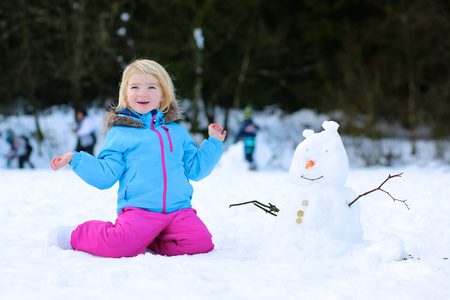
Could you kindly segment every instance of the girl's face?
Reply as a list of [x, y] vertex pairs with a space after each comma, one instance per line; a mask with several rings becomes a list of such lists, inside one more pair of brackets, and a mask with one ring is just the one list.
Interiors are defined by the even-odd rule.
[[134, 72], [130, 77], [128, 82], [127, 91], [127, 97], [128, 103], [132, 110], [140, 114], [145, 114], [155, 109], [157, 109], [161, 101], [163, 94], [161, 86], [155, 77], [151, 75], [147, 75], [143, 73], [139, 72]]

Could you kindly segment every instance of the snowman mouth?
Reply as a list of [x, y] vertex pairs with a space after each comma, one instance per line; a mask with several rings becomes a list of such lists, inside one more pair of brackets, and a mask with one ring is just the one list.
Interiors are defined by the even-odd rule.
[[309, 178], [302, 175], [301, 178], [311, 181], [319, 180], [320, 179], [324, 177], [322, 176], [315, 178]]

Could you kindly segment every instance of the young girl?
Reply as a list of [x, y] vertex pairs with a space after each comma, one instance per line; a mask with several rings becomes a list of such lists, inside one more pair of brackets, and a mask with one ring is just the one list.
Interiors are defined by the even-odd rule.
[[102, 149], [97, 158], [85, 152], [71, 152], [55, 158], [51, 161], [51, 166], [55, 171], [68, 164], [72, 166], [75, 173], [87, 183], [100, 189], [107, 189], [119, 181], [117, 208], [118, 216], [115, 223], [98, 221], [88, 221], [76, 227], [63, 227], [55, 229], [49, 240], [49, 245], [56, 245], [64, 249], [74, 249], [105, 257], [132, 257], [143, 253], [149, 248], [160, 254], [169, 256], [187, 254], [207, 253], [214, 248], [210, 233], [191, 205], [193, 190], [189, 180], [199, 181], [210, 174], [222, 156], [221, 148], [227, 132], [218, 124], [210, 124], [208, 128], [209, 138], [198, 148], [185, 128], [172, 121], [181, 118], [181, 112], [176, 100], [173, 84], [169, 75], [161, 65], [151, 60], [143, 59], [135, 61], [124, 69], [119, 94], [119, 103], [116, 111], [107, 113], [105, 117], [105, 126], [108, 131]]

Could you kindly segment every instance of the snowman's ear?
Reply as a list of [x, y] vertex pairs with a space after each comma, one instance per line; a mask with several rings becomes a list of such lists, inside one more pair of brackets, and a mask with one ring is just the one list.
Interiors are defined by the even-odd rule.
[[303, 136], [306, 138], [307, 138], [315, 133], [314, 132], [314, 131], [309, 129], [305, 129], [303, 132]]
[[334, 131], [332, 130], [336, 131], [338, 130], [339, 124], [333, 121], [324, 121], [322, 125], [323, 128], [328, 131]]

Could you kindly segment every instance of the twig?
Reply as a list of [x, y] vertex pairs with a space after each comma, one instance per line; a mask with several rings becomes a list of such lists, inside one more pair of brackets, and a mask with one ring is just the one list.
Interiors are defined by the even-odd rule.
[[350, 203], [348, 205], [349, 207], [354, 203], [360, 198], [367, 195], [368, 194], [376, 191], [379, 190], [385, 193], [392, 198], [394, 202], [396, 201], [401, 202], [406, 206], [408, 210], [410, 210], [409, 206], [406, 203], [407, 200], [401, 200], [393, 197], [389, 192], [382, 189], [381, 188], [387, 181], [395, 177], [401, 177], [403, 174], [403, 172], [395, 175], [389, 175], [387, 179], [382, 182], [378, 187], [374, 189], [364, 193], [360, 195]]
[[237, 206], [253, 203], [251, 204], [253, 204], [257, 207], [270, 214], [274, 216], [276, 216], [278, 215], [273, 212], [279, 212], [279, 209], [274, 205], [270, 203], [267, 205], [255, 200], [250, 201], [244, 202], [242, 203], [232, 204], [228, 207]]

